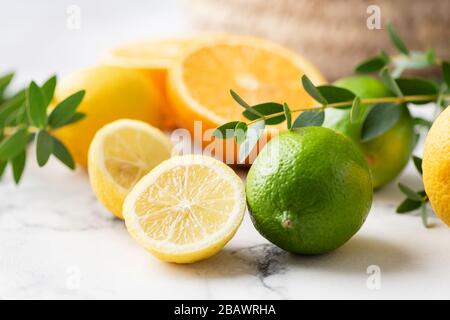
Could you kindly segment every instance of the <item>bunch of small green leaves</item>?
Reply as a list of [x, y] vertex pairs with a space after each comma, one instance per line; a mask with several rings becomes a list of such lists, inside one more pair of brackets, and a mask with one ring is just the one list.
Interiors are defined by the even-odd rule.
[[[384, 68], [389, 67], [394, 70], [391, 73], [394, 78], [400, 78], [404, 71], [409, 70], [419, 70], [438, 67], [442, 69], [442, 78], [440, 83], [418, 78], [412, 78], [415, 80], [422, 80], [422, 85], [417, 87], [418, 83], [411, 82], [410, 85], [415, 85], [416, 87], [411, 88], [407, 94], [415, 94], [419, 95], [426, 94], [432, 95], [437, 93], [437, 98], [435, 102], [437, 107], [446, 108], [448, 104], [448, 95], [450, 87], [450, 63], [437, 57], [434, 49], [429, 49], [425, 51], [414, 51], [410, 50], [392, 25], [388, 25], [388, 31], [391, 41], [398, 50], [398, 54], [393, 56], [387, 55], [382, 49], [377, 56], [368, 59], [357, 65], [354, 72], [365, 74], [379, 72]], [[427, 128], [431, 127], [431, 122], [421, 118], [415, 118], [415, 124]]]
[[[244, 108], [242, 116], [249, 121], [232, 121], [217, 128], [212, 135], [219, 139], [229, 139], [234, 138], [239, 146], [239, 161], [244, 161], [256, 144], [266, 126], [275, 125], [286, 122], [288, 130], [294, 130], [298, 128], [310, 126], [321, 126], [325, 121], [325, 108], [350, 108], [350, 121], [354, 123], [362, 123], [362, 129], [360, 138], [362, 142], [368, 142], [382, 135], [396, 125], [402, 112], [399, 107], [412, 103], [420, 105], [433, 102], [443, 109], [450, 99], [450, 63], [437, 58], [433, 49], [425, 52], [411, 52], [393, 27], [389, 24], [388, 29], [390, 38], [400, 54], [394, 57], [390, 57], [383, 51], [376, 57], [367, 60], [359, 64], [355, 69], [355, 73], [377, 73], [380, 80], [392, 94], [391, 96], [372, 99], [363, 99], [351, 91], [346, 89], [331, 85], [315, 86], [305, 74], [301, 80], [303, 88], [316, 102], [316, 107], [299, 107], [292, 109], [285, 103], [270, 102], [254, 105], [249, 104], [235, 92], [231, 90], [231, 95], [236, 102]], [[416, 77], [400, 77], [404, 70], [425, 68], [438, 65], [442, 71], [442, 81], [438, 83], [428, 79]], [[415, 125], [429, 129], [432, 123], [426, 119], [414, 118]], [[291, 119], [294, 112], [302, 112], [295, 120]]]
[[10, 96], [6, 96], [7, 89], [14, 77], [14, 73], [10, 73], [0, 77], [0, 178], [2, 177], [8, 164], [11, 165], [14, 179], [17, 184], [21, 181], [26, 163], [28, 145], [34, 141], [36, 142], [36, 160], [40, 167], [46, 165], [52, 154], [70, 169], [75, 169], [74, 160], [65, 145], [50, 132], [54, 130], [74, 123], [84, 118], [84, 114], [76, 111], [84, 96], [84, 91], [76, 92], [58, 104], [52, 111], [48, 113], [48, 108], [53, 98], [57, 82], [56, 76], [52, 76], [39, 87], [33, 80], [27, 88], [21, 90]]
[[[399, 182], [399, 188], [406, 198], [398, 207], [396, 211], [398, 214], [402, 214], [409, 213], [415, 211], [420, 208], [421, 212], [422, 221], [424, 226], [428, 228], [428, 209], [427, 204], [429, 200], [424, 190], [418, 191], [414, 191], [409, 187]], [[413, 155], [413, 161], [416, 168], [418, 172], [422, 175], [422, 159]]]

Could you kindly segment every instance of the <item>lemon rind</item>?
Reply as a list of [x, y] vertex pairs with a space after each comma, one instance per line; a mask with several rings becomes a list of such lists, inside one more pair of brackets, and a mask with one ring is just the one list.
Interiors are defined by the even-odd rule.
[[[245, 196], [245, 189], [242, 180], [238, 177], [234, 171], [223, 163], [210, 157], [195, 155], [186, 155], [174, 157], [165, 161], [155, 168], [148, 174], [142, 178], [129, 194], [124, 202], [123, 213], [128, 231], [135, 239], [139, 243], [145, 248], [161, 258], [165, 260], [176, 262], [191, 262], [213, 254], [222, 248], [232, 237], [241, 223], [244, 217], [246, 205]], [[177, 245], [172, 243], [168, 240], [154, 240], [148, 237], [142, 228], [139, 222], [139, 218], [134, 209], [134, 206], [138, 198], [150, 184], [154, 182], [161, 174], [173, 168], [180, 166], [188, 166], [193, 164], [205, 165], [214, 170], [219, 176], [232, 184], [235, 191], [235, 204], [227, 222], [221, 230], [195, 243], [186, 245]]]

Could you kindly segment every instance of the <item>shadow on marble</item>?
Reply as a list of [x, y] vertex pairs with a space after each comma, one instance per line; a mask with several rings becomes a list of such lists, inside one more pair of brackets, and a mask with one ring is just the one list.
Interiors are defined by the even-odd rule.
[[244, 275], [252, 275], [263, 280], [274, 275], [282, 275], [288, 272], [307, 272], [311, 271], [330, 272], [340, 274], [364, 274], [369, 266], [377, 265], [385, 272], [400, 272], [410, 267], [412, 258], [399, 247], [381, 239], [358, 236], [343, 247], [329, 254], [317, 256], [301, 256], [288, 253], [268, 243], [234, 250], [225, 249], [215, 256], [208, 260], [181, 268], [172, 265], [171, 268], [177, 268], [177, 272], [181, 272], [209, 278], [223, 278], [238, 277]]
[[375, 238], [361, 235], [354, 238], [341, 248], [328, 254], [317, 256], [302, 256], [290, 255], [288, 262], [291, 268], [320, 269], [320, 271], [327, 271], [335, 273], [350, 274], [358, 274], [365, 273], [368, 267], [372, 265], [377, 265], [385, 272], [393, 273], [405, 271], [412, 265], [412, 257], [400, 247], [381, 238]]
[[195, 274], [201, 276], [205, 276], [209, 278], [225, 278], [236, 277], [244, 275], [250, 275], [266, 277], [278, 273], [284, 273], [287, 269], [286, 260], [288, 253], [272, 245], [267, 243], [239, 249], [232, 249], [226, 248], [210, 259], [180, 268], [176, 265], [169, 265], [169, 267], [188, 274]]

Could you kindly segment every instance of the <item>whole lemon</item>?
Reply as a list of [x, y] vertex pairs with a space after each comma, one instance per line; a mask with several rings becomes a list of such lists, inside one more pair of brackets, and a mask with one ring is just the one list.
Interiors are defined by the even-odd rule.
[[60, 129], [55, 132], [56, 136], [64, 142], [72, 154], [77, 164], [83, 167], [87, 167], [87, 158], [89, 146], [96, 132], [105, 125], [113, 121], [124, 118], [144, 121], [156, 127], [160, 126], [160, 118], [159, 111], [161, 102], [160, 95], [152, 82], [140, 72], [123, 68], [106, 66], [99, 66], [80, 70], [63, 79], [58, 85], [55, 94], [55, 105], [72, 94], [80, 90], [86, 90], [86, 96], [77, 110], [86, 114], [84, 119], [74, 124]]
[[426, 138], [423, 161], [422, 165], [423, 171], [423, 179], [427, 195], [436, 214], [450, 227], [450, 109], [448, 106], [435, 121]]
[[248, 174], [246, 187], [248, 208], [251, 214], [256, 229], [267, 239], [284, 250], [302, 254], [322, 254], [338, 248], [351, 238], [362, 226], [371, 208], [373, 191], [370, 171], [362, 153], [352, 141], [343, 135], [333, 130], [320, 127], [310, 127], [284, 132], [270, 141], [258, 156]]

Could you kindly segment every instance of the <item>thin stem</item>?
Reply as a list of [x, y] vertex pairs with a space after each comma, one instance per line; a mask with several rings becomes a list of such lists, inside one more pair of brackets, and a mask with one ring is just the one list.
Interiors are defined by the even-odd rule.
[[[361, 99], [361, 104], [366, 104], [389, 103], [399, 103], [418, 102], [423, 101], [434, 100], [438, 99], [439, 95], [410, 95], [412, 96], [396, 97], [370, 98], [365, 99]], [[346, 102], [333, 103], [329, 104], [303, 108], [290, 110], [293, 112], [299, 112], [313, 110], [317, 110], [329, 108], [338, 108], [347, 107], [352, 105], [353, 101], [344, 101]], [[250, 125], [253, 124], [262, 120], [260, 119], [266, 120], [278, 117], [284, 115], [284, 111], [272, 114], [251, 121], [246, 124]], [[450, 94], [445, 94], [447, 95], [442, 95], [442, 99], [445, 100], [450, 99]]]

